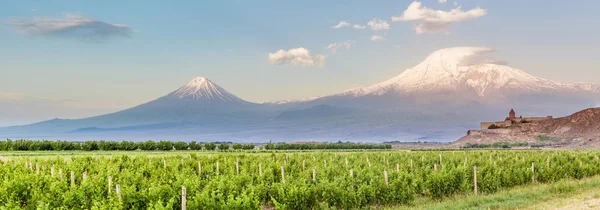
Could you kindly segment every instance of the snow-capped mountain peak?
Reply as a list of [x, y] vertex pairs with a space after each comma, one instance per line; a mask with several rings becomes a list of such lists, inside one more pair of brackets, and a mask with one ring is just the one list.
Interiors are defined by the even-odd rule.
[[399, 75], [381, 83], [353, 89], [344, 92], [338, 95], [348, 96], [381, 95], [392, 92], [401, 93], [407, 93], [429, 91], [471, 91], [477, 95], [484, 96], [489, 92], [504, 89], [516, 89], [526, 91], [537, 91], [551, 89], [559, 89], [564, 88], [578, 90], [591, 90], [596, 91], [599, 86], [591, 84], [576, 84], [556, 82], [532, 76], [518, 69], [510, 67], [498, 61], [485, 56], [485, 53], [494, 51], [490, 48], [478, 47], [456, 47], [438, 50], [430, 54], [425, 60], [414, 67], [406, 70]]
[[186, 85], [167, 95], [168, 97], [180, 99], [185, 99], [200, 100], [213, 101], [236, 102], [247, 102], [242, 99], [230, 93], [218, 85], [214, 83], [210, 80], [206, 78], [202, 77], [196, 77]]

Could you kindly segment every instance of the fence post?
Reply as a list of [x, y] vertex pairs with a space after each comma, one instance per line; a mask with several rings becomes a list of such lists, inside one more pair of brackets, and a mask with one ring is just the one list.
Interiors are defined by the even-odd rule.
[[36, 174], [39, 174], [40, 170], [39, 169], [39, 165], [36, 161]]
[[259, 163], [259, 176], [262, 176], [262, 165], [263, 164]]
[[410, 162], [410, 166], [412, 171], [413, 165], [413, 160], [411, 158]]
[[181, 203], [182, 201], [181, 206], [182, 210], [186, 210], [187, 201], [186, 200], [187, 192], [185, 187], [183, 185], [182, 187], [182, 194], [181, 201], [182, 199]]
[[219, 174], [219, 163], [217, 160], [216, 165], [216, 172], [218, 176]]
[[281, 171], [282, 183], [285, 184], [285, 177], [284, 166], [281, 166]]
[[75, 172], [73, 171], [71, 171], [71, 187], [74, 187], [75, 185]]
[[353, 169], [350, 169], [350, 177], [353, 178]]
[[345, 158], [345, 162], [346, 170], [348, 167], [348, 160], [349, 159]]
[[388, 181], [388, 175], [387, 171], [384, 171], [384, 179], [386, 187], [389, 186]]
[[198, 174], [201, 175], [202, 175], [202, 169], [200, 161], [198, 161]]
[[236, 174], [240, 175], [239, 174], [239, 158], [236, 158]]
[[122, 199], [121, 190], [120, 186], [118, 183], [116, 186], [116, 191], [119, 201]]
[[439, 154], [440, 162], [439, 164], [441, 167], [442, 163], [442, 154], [441, 153]]
[[63, 179], [63, 174], [62, 169], [59, 169], [59, 175], [61, 182]]
[[167, 164], [166, 166], [166, 161], [167, 160], [163, 159], [163, 168], [166, 169]]
[[474, 192], [476, 196], [478, 194], [477, 183], [477, 170], [475, 165], [474, 168]]
[[550, 168], [550, 158], [548, 155], [547, 160], [547, 168]]
[[532, 173], [532, 184], [535, 183], [535, 173], [534, 166], [534, 162], [532, 162], [532, 169], [531, 167]]
[[399, 172], [399, 164], [397, 162], [396, 167], [396, 172]]
[[111, 193], [111, 189], [112, 191], [111, 187], [112, 189], [112, 176], [108, 176], [108, 192], [109, 196]]
[[437, 164], [434, 164], [434, 171], [437, 171], [438, 169]]
[[324, 167], [326, 168], [327, 167], [327, 163], [325, 159], [324, 161]]
[[316, 182], [316, 168], [313, 168], [313, 175], [312, 173], [313, 177], [312, 176], [314, 182], [315, 180]]
[[55, 169], [53, 165], [51, 168], [51, 175], [53, 178], [55, 171]]
[[305, 170], [305, 160], [303, 160], [302, 163], [303, 170]]

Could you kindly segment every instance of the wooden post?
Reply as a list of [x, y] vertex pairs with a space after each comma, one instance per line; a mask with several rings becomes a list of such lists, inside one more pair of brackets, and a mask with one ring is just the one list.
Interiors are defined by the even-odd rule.
[[63, 174], [62, 169], [59, 169], [59, 175], [61, 182], [63, 179]]
[[312, 172], [313, 177], [312, 175], [313, 181], [316, 181], [316, 170], [317, 169], [313, 168], [313, 174]]
[[494, 168], [496, 168], [496, 161], [493, 162], [494, 166], [493, 164]]
[[196, 162], [198, 163], [198, 174], [201, 175], [202, 175], [202, 169], [200, 161]]
[[399, 164], [396, 164], [396, 172], [399, 172]]
[[119, 201], [122, 199], [121, 193], [121, 189], [119, 184], [117, 184], [116, 187], [116, 191]]
[[348, 167], [348, 160], [349, 159], [345, 158], [345, 164], [346, 170]]
[[51, 175], [53, 178], [55, 171], [55, 169], [53, 165], [51, 168]]
[[111, 194], [112, 186], [112, 176], [108, 176], [108, 192], [109, 196]]
[[262, 165], [263, 164], [259, 163], [259, 176], [262, 176]]
[[466, 167], [468, 159], [467, 160], [467, 156], [466, 158], [465, 156], [464, 167]]
[[424, 156], [421, 156], [421, 161], [424, 162]]
[[285, 184], [285, 177], [284, 166], [281, 166], [281, 171], [282, 183]]
[[183, 157], [181, 160], [180, 158], [182, 168], [183, 170], [184, 162]]
[[238, 163], [239, 159], [240, 158], [236, 158], [236, 174], [239, 174], [239, 161]]
[[437, 164], [434, 164], [434, 171], [437, 171], [438, 169]]
[[387, 171], [384, 171], [384, 179], [386, 187], [389, 186], [388, 181], [388, 175]]
[[477, 170], [475, 165], [474, 168], [474, 193], [476, 196], [478, 192], [477, 185]]
[[284, 160], [284, 166], [287, 166], [287, 160]]
[[324, 167], [326, 168], [327, 167], [327, 163], [325, 159], [324, 161]]
[[182, 201], [181, 206], [182, 210], [186, 210], [187, 201], [186, 200], [187, 192], [185, 187], [183, 185], [182, 187], [182, 194], [181, 201], [182, 199], [181, 203]]
[[218, 176], [219, 174], [219, 163], [217, 160], [216, 165], [216, 172]]
[[167, 164], [166, 166], [166, 161], [167, 160], [163, 159], [163, 168], [166, 169]]
[[85, 181], [87, 180], [87, 172], [83, 172], [82, 175], [82, 180]]
[[39, 174], [40, 170], [39, 169], [39, 165], [36, 161], [36, 174]]
[[303, 170], [305, 170], [305, 160], [303, 160], [302, 163]]
[[440, 152], [439, 156], [440, 160], [439, 164], [441, 167], [442, 163], [442, 155]]
[[535, 183], [535, 173], [534, 166], [534, 162], [532, 162], [532, 169], [531, 167], [532, 173], [532, 183]]
[[547, 160], [547, 168], [550, 168], [550, 158], [548, 155]]
[[350, 177], [353, 178], [353, 169], [350, 169]]
[[371, 163], [369, 162], [367, 162], [370, 169], [371, 166]]
[[413, 160], [411, 158], [410, 163], [411, 170], [413, 167]]
[[490, 152], [489, 160], [490, 158], [490, 162], [492, 162], [492, 154]]
[[71, 187], [74, 187], [75, 185], [75, 172], [73, 171], [71, 171]]

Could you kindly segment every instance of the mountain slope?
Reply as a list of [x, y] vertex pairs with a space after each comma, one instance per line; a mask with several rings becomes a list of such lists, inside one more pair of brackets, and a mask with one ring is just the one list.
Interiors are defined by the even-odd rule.
[[164, 96], [152, 101], [127, 109], [118, 112], [87, 118], [71, 120], [65, 120], [57, 119], [24, 126], [15, 126], [9, 130], [22, 130], [48, 132], [66, 132], [77, 129], [90, 127], [105, 128], [114, 128], [128, 126], [148, 125], [152, 124], [165, 123], [197, 121], [211, 121], [215, 123], [241, 118], [252, 118], [258, 115], [250, 112], [257, 109], [259, 104], [252, 103], [244, 100], [230, 93], [221, 87], [206, 78], [201, 77], [197, 77], [182, 87]]
[[507, 127], [498, 129], [486, 129], [475, 131], [470, 131], [468, 135], [463, 137], [454, 143], [460, 147], [469, 144], [490, 144], [496, 142], [521, 142], [525, 141], [531, 144], [547, 144], [569, 146], [592, 146], [596, 147], [600, 146], [600, 108], [589, 108], [565, 117], [555, 118], [547, 118], [540, 120], [527, 120], [519, 122]]
[[451, 91], [468, 91], [482, 97], [499, 90], [508, 89], [517, 89], [521, 91], [534, 92], [548, 90], [561, 90], [583, 91], [600, 92], [600, 86], [595, 84], [575, 83], [564, 83], [556, 82], [532, 76], [520, 70], [501, 64], [497, 61], [484, 57], [484, 54], [492, 51], [492, 49], [476, 47], [458, 47], [439, 50], [431, 54], [422, 62], [416, 66], [405, 71], [401, 74], [384, 82], [364, 87], [349, 90], [337, 95], [357, 96], [372, 95], [382, 95], [389, 92], [406, 93], [436, 91], [450, 90]]

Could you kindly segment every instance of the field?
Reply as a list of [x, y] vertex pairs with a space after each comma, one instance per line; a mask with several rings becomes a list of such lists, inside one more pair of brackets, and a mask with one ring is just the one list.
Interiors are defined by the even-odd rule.
[[[437, 206], [429, 207], [443, 209], [443, 205], [457, 206], [459, 203], [446, 203], [453, 199], [460, 198], [466, 202], [473, 198], [480, 199], [468, 208], [482, 207], [481, 199], [489, 198], [514, 189], [545, 186], [550, 193], [568, 191], [578, 184], [566, 184], [580, 179], [600, 181], [595, 176], [600, 174], [600, 163], [597, 151], [551, 150], [481, 150], [435, 151], [383, 150], [372, 151], [347, 150], [343, 151], [246, 151], [228, 152], [168, 151], [164, 152], [74, 151], [0, 152], [0, 205], [7, 208], [48, 209], [62, 208], [73, 209], [181, 209], [182, 203], [189, 209], [337, 209], [372, 208], [415, 208], [435, 202]], [[535, 192], [528, 196], [534, 198]]]

